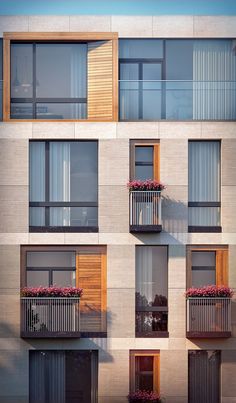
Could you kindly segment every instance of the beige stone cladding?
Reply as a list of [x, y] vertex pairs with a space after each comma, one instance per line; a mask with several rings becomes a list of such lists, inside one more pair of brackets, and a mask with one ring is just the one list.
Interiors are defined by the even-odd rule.
[[[125, 403], [129, 388], [129, 350], [160, 350], [160, 390], [167, 403], [188, 403], [188, 350], [199, 349], [221, 349], [221, 403], [236, 403], [235, 373], [236, 369], [236, 299], [232, 305], [232, 335], [231, 339], [195, 340], [186, 340], [186, 310], [184, 294], [186, 287], [186, 245], [191, 244], [229, 245], [229, 285], [236, 289], [236, 122], [157, 122], [94, 123], [90, 122], [28, 122], [0, 123], [0, 364], [0, 403], [28, 403], [29, 385], [29, 349], [95, 349], [99, 351], [99, 403]], [[107, 302], [108, 338], [88, 338], [72, 340], [24, 340], [20, 338], [20, 245], [73, 245], [107, 245]], [[97, 139], [99, 143], [99, 233], [28, 233], [29, 171], [28, 147], [30, 139]], [[139, 17], [119, 16], [89, 16], [85, 18], [80, 16], [0, 16], [0, 32], [22, 31], [69, 32], [118, 32], [120, 37], [155, 37], [190, 38], [201, 37], [236, 38], [236, 17], [154, 16]], [[128, 192], [126, 184], [129, 178], [129, 139], [155, 139], [160, 141], [160, 175], [167, 188], [163, 194], [163, 232], [159, 234], [133, 235], [129, 233], [129, 207]], [[222, 233], [188, 233], [188, 143], [190, 139], [221, 139], [221, 169]], [[135, 245], [168, 245], [168, 268], [169, 338], [135, 338]]]

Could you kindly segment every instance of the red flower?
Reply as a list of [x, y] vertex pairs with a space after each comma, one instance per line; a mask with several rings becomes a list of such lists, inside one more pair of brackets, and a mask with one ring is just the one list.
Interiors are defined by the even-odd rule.
[[83, 293], [83, 289], [82, 288], [72, 287], [56, 287], [58, 286], [44, 287], [41, 286], [37, 287], [25, 287], [21, 289], [21, 296], [24, 297], [35, 297], [33, 298], [40, 297], [81, 297]]
[[219, 298], [222, 297], [226, 297], [230, 298], [232, 297], [234, 293], [232, 289], [228, 287], [224, 286], [208, 285], [210, 286], [206, 286], [198, 288], [189, 288], [186, 292], [185, 294], [186, 298], [197, 297], [210, 297], [214, 298], [215, 297]]
[[165, 189], [166, 187], [165, 185], [160, 182], [155, 180], [148, 179], [144, 181], [138, 180], [129, 181], [127, 184], [127, 188], [128, 187], [130, 191], [161, 191]]
[[150, 391], [138, 390], [137, 392], [131, 393], [127, 396], [129, 403], [144, 403], [148, 402], [157, 403], [161, 403], [161, 400], [159, 394], [155, 393], [156, 392]]

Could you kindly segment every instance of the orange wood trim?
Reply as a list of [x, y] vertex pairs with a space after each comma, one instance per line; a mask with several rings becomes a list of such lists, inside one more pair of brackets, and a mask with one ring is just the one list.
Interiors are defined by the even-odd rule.
[[192, 285], [192, 252], [191, 247], [187, 246], [186, 253], [186, 284], [187, 288], [190, 288]]
[[36, 40], [34, 41], [41, 40], [47, 41], [54, 40], [62, 41], [65, 40], [75, 41], [82, 40], [110, 40], [118, 38], [118, 33], [116, 32], [58, 32], [5, 32], [3, 35], [4, 39], [13, 40], [31, 40], [29, 41]]
[[217, 285], [221, 285], [228, 286], [228, 250], [216, 250], [216, 283]]
[[119, 100], [118, 77], [118, 36], [117, 38], [112, 40], [112, 51], [113, 65], [112, 69], [113, 91], [113, 121], [118, 121], [118, 104]]
[[160, 351], [158, 350], [131, 350], [130, 353], [130, 392], [134, 392], [135, 390], [135, 358], [141, 356], [145, 357], [149, 357], [149, 356], [153, 357], [153, 388], [156, 393], [160, 393]]
[[7, 121], [10, 117], [10, 40], [4, 39], [3, 44], [3, 121]]
[[153, 360], [153, 382], [154, 390], [156, 393], [160, 393], [160, 354], [156, 355], [154, 355]]
[[153, 151], [154, 149], [153, 156], [153, 171], [154, 179], [158, 181], [160, 180], [160, 144], [157, 143], [153, 145]]
[[48, 123], [52, 122], [77, 122], [81, 123], [92, 122], [111, 122], [114, 120], [112, 119], [105, 119], [101, 118], [95, 119], [82, 119], [78, 120], [72, 119], [60, 119], [56, 120], [52, 119], [10, 119], [10, 117], [6, 118], [8, 119], [4, 119], [4, 121], [10, 123], [29, 122], [44, 122]]
[[213, 250], [211, 251], [222, 250], [228, 250], [228, 246], [226, 245], [187, 245], [187, 249], [188, 248], [192, 251], [196, 251], [200, 250], [204, 251], [208, 251]]
[[102, 331], [104, 331], [105, 332], [107, 328], [107, 271], [106, 258], [106, 254], [102, 254], [101, 257], [101, 301], [102, 321]]

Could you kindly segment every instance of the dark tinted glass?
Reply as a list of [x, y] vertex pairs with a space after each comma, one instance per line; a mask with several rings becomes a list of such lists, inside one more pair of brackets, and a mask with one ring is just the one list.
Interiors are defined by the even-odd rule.
[[11, 118], [14, 119], [32, 119], [33, 117], [33, 107], [32, 103], [11, 103]]
[[162, 58], [163, 56], [163, 41], [158, 39], [123, 39], [119, 41], [119, 57], [122, 58], [128, 58], [126, 59], [135, 58]]
[[36, 106], [36, 119], [57, 119], [55, 120], [62, 119], [86, 119], [87, 113], [87, 103], [37, 103]]
[[153, 166], [136, 166], [135, 169], [135, 179], [141, 180], [152, 179], [153, 179]]
[[[12, 44], [11, 47], [11, 98], [32, 98], [33, 94], [33, 44]], [[25, 117], [20, 116], [24, 119]]]
[[215, 252], [204, 252], [200, 251], [198, 252], [192, 252], [192, 286], [195, 287], [199, 287], [216, 284], [216, 271]]
[[4, 79], [3, 78], [3, 41], [4, 40], [0, 39], [0, 80]]
[[27, 252], [27, 267], [44, 267], [48, 268], [49, 267], [53, 268], [58, 267], [74, 267], [75, 265], [75, 253], [73, 252], [68, 252], [62, 251], [64, 252]]
[[135, 162], [146, 162], [154, 164], [153, 163], [153, 146], [136, 146], [135, 149]]
[[68, 351], [66, 354], [66, 403], [76, 403], [74, 402], [82, 403], [91, 403], [91, 384], [92, 380], [91, 361], [91, 353], [87, 351], [82, 351], [78, 352]]
[[87, 44], [38, 44], [36, 47], [36, 96], [42, 98], [85, 98], [87, 91], [86, 85], [87, 77]]
[[193, 80], [193, 40], [166, 40], [166, 80]]

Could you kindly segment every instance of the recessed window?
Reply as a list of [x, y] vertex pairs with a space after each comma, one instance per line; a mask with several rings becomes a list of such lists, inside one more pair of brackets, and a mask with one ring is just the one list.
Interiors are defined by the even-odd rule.
[[188, 190], [189, 231], [192, 232], [194, 231], [199, 232], [221, 232], [221, 196], [220, 181], [221, 169], [220, 146], [220, 141], [189, 141], [189, 150], [188, 163], [189, 167], [188, 182]]
[[30, 230], [68, 230], [73, 227], [73, 230], [77, 230], [97, 228], [98, 224], [98, 153], [96, 141], [77, 141], [73, 142], [49, 141], [30, 142]]
[[136, 249], [136, 337], [157, 337], [168, 336], [168, 278], [167, 255], [167, 246], [137, 246]]
[[140, 390], [151, 391], [159, 393], [160, 387], [160, 355], [159, 351], [149, 350], [131, 350], [130, 353], [130, 392], [134, 392]]
[[16, 119], [84, 119], [87, 117], [87, 44], [79, 43], [11, 43], [11, 118]]
[[130, 140], [130, 179], [144, 180], [150, 179], [154, 180], [159, 180], [159, 175], [160, 145], [158, 141], [148, 140]]

